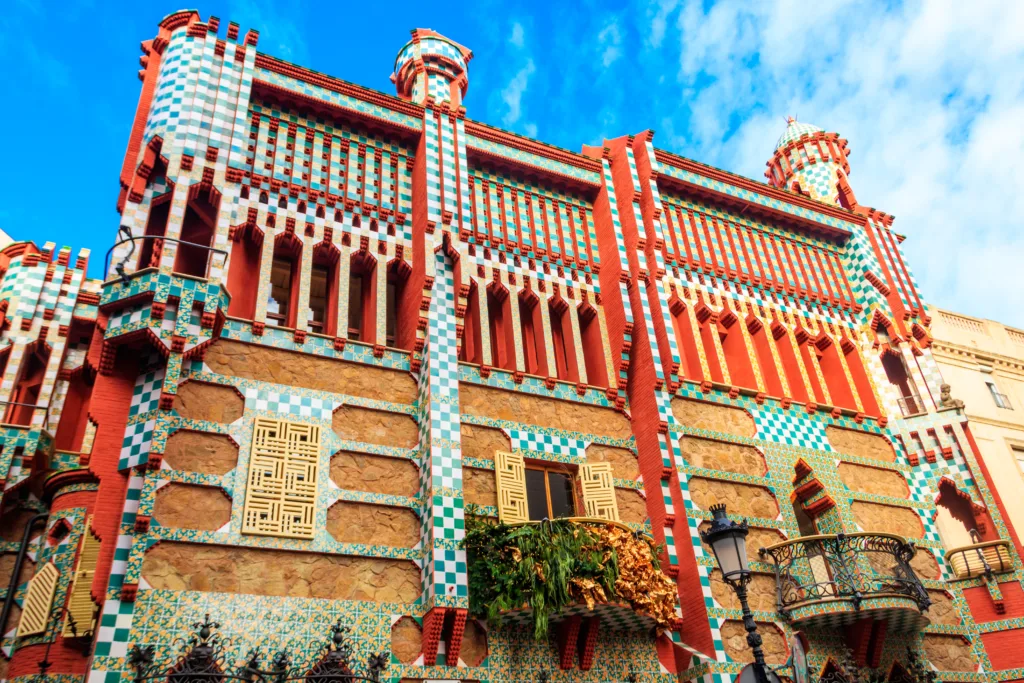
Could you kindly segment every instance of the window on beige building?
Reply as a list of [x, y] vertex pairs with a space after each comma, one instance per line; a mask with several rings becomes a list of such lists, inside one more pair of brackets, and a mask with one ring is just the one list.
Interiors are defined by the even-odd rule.
[[986, 384], [997, 407], [1012, 410], [1012, 407], [1007, 396], [999, 391], [997, 385], [992, 381], [987, 381]]
[[1018, 467], [1021, 472], [1022, 476], [1024, 476], [1024, 447], [1013, 446], [1011, 449]]

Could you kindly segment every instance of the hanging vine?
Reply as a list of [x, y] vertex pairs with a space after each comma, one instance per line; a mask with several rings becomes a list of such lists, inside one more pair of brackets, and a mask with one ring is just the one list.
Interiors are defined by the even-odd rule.
[[517, 526], [503, 525], [490, 518], [467, 514], [465, 546], [468, 558], [470, 613], [497, 625], [505, 612], [526, 608], [532, 611], [534, 637], [540, 641], [547, 637], [551, 617], [573, 604], [585, 603], [590, 609], [599, 603], [626, 602], [635, 610], [653, 618], [661, 629], [670, 629], [675, 619], [676, 592], [674, 583], [660, 571], [658, 548], [648, 539], [611, 524], [560, 520]]

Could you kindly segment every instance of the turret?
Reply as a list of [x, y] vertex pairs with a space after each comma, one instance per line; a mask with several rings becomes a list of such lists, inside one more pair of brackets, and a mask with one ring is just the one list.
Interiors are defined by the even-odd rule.
[[828, 132], [817, 126], [797, 121], [795, 117], [788, 117], [786, 129], [777, 143], [773, 157], [766, 164], [765, 176], [769, 185], [799, 192], [819, 201], [840, 205], [851, 209], [857, 204], [847, 180], [850, 170], [848, 159], [850, 152], [847, 140], [832, 132]]
[[473, 55], [472, 51], [429, 29], [416, 29], [412, 32], [412, 39], [398, 52], [391, 80], [396, 85], [398, 97], [422, 105], [430, 98], [437, 102], [449, 101], [452, 107], [460, 107], [468, 88], [468, 64]]

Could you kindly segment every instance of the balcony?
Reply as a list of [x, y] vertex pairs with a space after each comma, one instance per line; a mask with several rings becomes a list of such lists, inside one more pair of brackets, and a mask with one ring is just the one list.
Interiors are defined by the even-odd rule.
[[967, 579], [984, 575], [988, 576], [1013, 570], [1013, 563], [1009, 541], [1003, 540], [983, 542], [948, 550], [945, 555], [946, 562], [956, 579]]
[[910, 417], [927, 413], [927, 409], [919, 395], [911, 395], [901, 397], [897, 400], [903, 417]]
[[475, 617], [488, 619], [492, 624], [531, 625], [536, 640], [546, 639], [551, 625], [578, 630], [595, 631], [598, 623], [611, 630], [648, 631], [655, 627], [665, 630], [677, 627], [677, 584], [661, 571], [654, 540], [618, 522], [589, 518], [569, 518], [504, 525], [486, 517], [467, 516], [466, 548], [468, 561], [470, 612]]
[[917, 631], [929, 623], [923, 613], [931, 605], [928, 595], [909, 563], [916, 552], [914, 546], [900, 536], [878, 533], [855, 533], [803, 537], [761, 549], [761, 557], [770, 557], [775, 565], [778, 611], [796, 625], [833, 627], [844, 626], [866, 617], [887, 621], [889, 632]]

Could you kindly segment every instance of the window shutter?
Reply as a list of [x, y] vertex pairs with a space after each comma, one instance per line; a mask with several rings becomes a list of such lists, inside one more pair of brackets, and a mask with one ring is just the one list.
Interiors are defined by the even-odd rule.
[[46, 629], [59, 575], [59, 571], [52, 562], [48, 562], [33, 577], [29, 583], [17, 632], [18, 637], [42, 634]]
[[582, 487], [583, 498], [587, 516], [614, 521], [619, 521], [611, 465], [610, 463], [593, 463], [581, 465], [579, 470]]
[[311, 424], [266, 418], [256, 418], [254, 425], [242, 526], [242, 533], [291, 538], [312, 539], [314, 534], [320, 442], [320, 428]]
[[[92, 599], [91, 589], [100, 550], [100, 540], [91, 532], [91, 516], [87, 523], [68, 601], [67, 617], [63, 629], [63, 636], [67, 638], [74, 637], [81, 637], [93, 631], [95, 623], [95, 604]], [[71, 627], [74, 622], [74, 631]]]
[[529, 521], [525, 482], [525, 465], [523, 456], [517, 453], [495, 452], [496, 483], [497, 487], [499, 519], [503, 524], [511, 524]]

